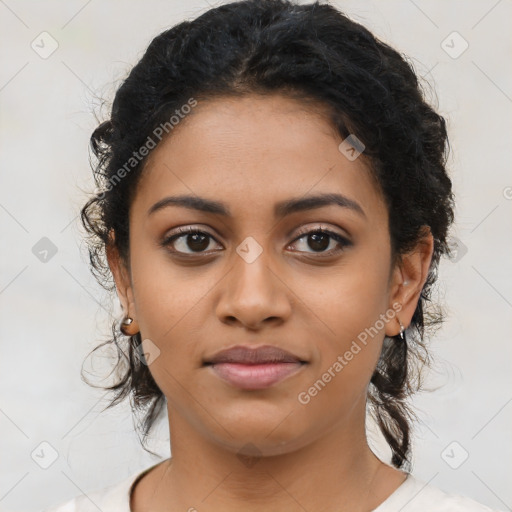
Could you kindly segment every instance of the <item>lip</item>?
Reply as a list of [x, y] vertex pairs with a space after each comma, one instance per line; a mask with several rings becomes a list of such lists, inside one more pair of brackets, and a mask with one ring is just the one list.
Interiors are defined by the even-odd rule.
[[252, 348], [245, 346], [239, 345], [219, 352], [204, 362], [203, 366], [209, 367], [214, 374], [230, 384], [241, 389], [265, 389], [278, 383], [299, 371], [307, 363], [299, 357], [279, 347], [268, 345]]
[[248, 390], [253, 390], [264, 389], [272, 386], [296, 373], [305, 366], [305, 363], [297, 362], [278, 362], [276, 363], [250, 364], [234, 363], [220, 363], [212, 364], [209, 368], [219, 377], [230, 384], [241, 389]]
[[267, 363], [290, 363], [305, 362], [295, 355], [279, 347], [270, 345], [264, 345], [259, 347], [249, 348], [248, 346], [238, 345], [233, 347], [219, 351], [210, 358], [204, 361], [204, 364], [235, 363], [244, 364], [254, 364], [252, 365]]

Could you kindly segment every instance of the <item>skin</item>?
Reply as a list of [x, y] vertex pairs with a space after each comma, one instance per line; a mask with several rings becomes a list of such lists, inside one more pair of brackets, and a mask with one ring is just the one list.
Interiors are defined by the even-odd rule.
[[[402, 304], [398, 316], [405, 327], [409, 325], [430, 265], [434, 240], [429, 232], [397, 265], [392, 264], [387, 210], [381, 194], [369, 172], [364, 154], [352, 162], [337, 149], [342, 140], [319, 111], [279, 94], [203, 101], [151, 152], [130, 209], [130, 268], [121, 260], [113, 244], [107, 254], [124, 312], [135, 320], [129, 328], [161, 351], [148, 367], [167, 400], [172, 457], [148, 472], [135, 487], [130, 506], [134, 512], [187, 510], [210, 511], [367, 511], [376, 508], [404, 481], [406, 474], [380, 461], [368, 447], [365, 430], [365, 408], [368, 384], [377, 363], [384, 337], [399, 333], [397, 317], [387, 322], [374, 338], [305, 406], [296, 397], [312, 386], [360, 334], [396, 303]], [[254, 346], [269, 344], [284, 348], [308, 362], [299, 372], [264, 390], [242, 390], [229, 385], [201, 363], [217, 351], [239, 344]], [[296, 212], [281, 218], [274, 217], [274, 205], [280, 201], [321, 193], [340, 193], [361, 205], [364, 215], [349, 208], [332, 205]], [[228, 217], [172, 205], [148, 215], [149, 208], [162, 198], [183, 193], [223, 202], [232, 214]], [[178, 226], [191, 226], [214, 237], [198, 250], [186, 235], [164, 248], [160, 244], [166, 235], [173, 234]], [[315, 231], [321, 226], [351, 241], [344, 247], [330, 237], [328, 247], [319, 251], [303, 233]], [[263, 252], [250, 264], [235, 251], [246, 237], [254, 237]], [[250, 453], [249, 442], [257, 451], [250, 464], [241, 460], [240, 454]], [[171, 250], [186, 252], [181, 258]]]

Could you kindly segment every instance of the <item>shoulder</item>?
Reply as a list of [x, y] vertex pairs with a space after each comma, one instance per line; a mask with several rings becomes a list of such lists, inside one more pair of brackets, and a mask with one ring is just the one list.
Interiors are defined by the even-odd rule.
[[45, 509], [41, 512], [98, 512], [99, 509], [103, 512], [130, 512], [130, 494], [133, 484], [144, 474], [149, 470], [148, 469], [131, 475], [116, 484], [91, 492], [85, 493], [77, 496], [54, 507]]
[[395, 512], [398, 510], [405, 512], [502, 512], [496, 509], [493, 509], [465, 496], [455, 494], [446, 492], [435, 486], [413, 476], [409, 475], [402, 485], [383, 503], [373, 511], [376, 512]]

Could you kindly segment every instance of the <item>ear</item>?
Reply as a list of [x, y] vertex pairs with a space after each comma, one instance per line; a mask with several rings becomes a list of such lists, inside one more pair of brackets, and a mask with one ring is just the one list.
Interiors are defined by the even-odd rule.
[[121, 257], [117, 248], [114, 243], [115, 239], [115, 234], [113, 230], [111, 230], [109, 236], [110, 239], [106, 249], [107, 260], [114, 279], [118, 296], [122, 306], [123, 310], [127, 316], [132, 317], [135, 321], [135, 308], [133, 290], [129, 271], [126, 267], [125, 263]]
[[[418, 303], [420, 295], [428, 275], [434, 247], [434, 241], [429, 227], [424, 225], [421, 237], [413, 250], [401, 256], [393, 271], [390, 281], [390, 298], [389, 307], [397, 311], [396, 318], [400, 320], [405, 328], [409, 326]], [[385, 332], [387, 336], [396, 336], [400, 331], [400, 325], [398, 321], [394, 322], [387, 322]], [[401, 305], [400, 309], [396, 308], [396, 303]]]

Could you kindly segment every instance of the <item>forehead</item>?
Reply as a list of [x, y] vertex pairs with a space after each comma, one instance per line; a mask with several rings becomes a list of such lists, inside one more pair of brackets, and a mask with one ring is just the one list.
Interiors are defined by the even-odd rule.
[[153, 204], [167, 195], [176, 194], [189, 194], [225, 201], [233, 206], [229, 209], [241, 215], [259, 212], [263, 213], [267, 205], [269, 213], [274, 202], [315, 193], [341, 193], [360, 203], [365, 211], [380, 217], [387, 214], [383, 200], [363, 156], [351, 161], [338, 149], [342, 139], [327, 120], [321, 108], [276, 94], [267, 96], [251, 95], [240, 97], [218, 98], [199, 103], [194, 109], [149, 155], [132, 207], [140, 213], [146, 212]]

